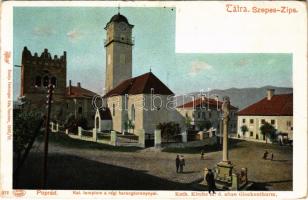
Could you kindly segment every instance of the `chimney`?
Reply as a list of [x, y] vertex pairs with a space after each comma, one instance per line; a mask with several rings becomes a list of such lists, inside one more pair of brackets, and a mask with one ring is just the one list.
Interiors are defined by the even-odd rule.
[[70, 79], [69, 81], [68, 94], [69, 95], [71, 95], [71, 85], [72, 81]]
[[77, 82], [77, 87], [80, 88], [81, 88], [81, 86], [80, 82]]
[[274, 94], [275, 90], [273, 89], [267, 89], [267, 100], [271, 100]]

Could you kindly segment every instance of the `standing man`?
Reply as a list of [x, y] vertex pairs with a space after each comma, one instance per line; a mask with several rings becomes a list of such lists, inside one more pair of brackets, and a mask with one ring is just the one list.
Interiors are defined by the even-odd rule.
[[206, 182], [207, 180], [209, 194], [210, 194], [212, 190], [213, 194], [215, 194], [215, 182], [214, 175], [211, 169], [208, 169], [208, 172], [206, 176]]
[[204, 158], [204, 150], [202, 148], [201, 153], [201, 160], [205, 159]]
[[185, 156], [181, 155], [180, 160], [180, 173], [183, 173], [183, 167], [185, 166], [185, 162], [184, 157]]
[[176, 172], [178, 173], [179, 168], [180, 164], [180, 159], [178, 154], [176, 157], [175, 163], [176, 161]]

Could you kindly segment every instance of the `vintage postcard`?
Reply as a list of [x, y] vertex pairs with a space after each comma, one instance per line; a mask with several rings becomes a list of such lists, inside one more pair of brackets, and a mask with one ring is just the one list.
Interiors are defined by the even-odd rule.
[[6, 199], [16, 198], [25, 199], [124, 199], [288, 199], [307, 198], [307, 10], [305, 2], [297, 1], [166, 1], [106, 1], [102, 2], [94, 1], [8, 1], [1, 4], [1, 126], [0, 197]]

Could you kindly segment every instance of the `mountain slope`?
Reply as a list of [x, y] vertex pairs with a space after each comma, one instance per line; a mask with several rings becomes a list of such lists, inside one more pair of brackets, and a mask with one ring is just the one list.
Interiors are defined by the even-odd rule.
[[[267, 93], [267, 89], [275, 89], [275, 93], [273, 94], [282, 94], [293, 93], [293, 88], [282, 87], [268, 86], [263, 86], [265, 87], [257, 88], [232, 88], [224, 90], [220, 90], [216, 89], [212, 90], [209, 92], [210, 98], [215, 98], [217, 95], [220, 101], [225, 96], [229, 96], [232, 105], [238, 107], [240, 110], [262, 99], [262, 98], [266, 97]], [[191, 101], [193, 96], [197, 98], [201, 96], [199, 92], [193, 92], [186, 95], [182, 95], [176, 96], [176, 99], [177, 105], [181, 105], [187, 102]], [[203, 92], [203, 94], [208, 94], [208, 92]]]

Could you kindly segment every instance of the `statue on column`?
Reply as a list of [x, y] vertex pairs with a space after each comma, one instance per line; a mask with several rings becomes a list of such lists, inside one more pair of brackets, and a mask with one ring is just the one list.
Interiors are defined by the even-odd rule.
[[223, 111], [223, 162], [225, 162], [229, 163], [228, 156], [228, 125], [230, 117], [229, 118], [230, 112], [230, 100], [228, 96], [224, 96], [226, 97], [223, 97], [222, 111]]
[[223, 99], [222, 109], [223, 113], [223, 121], [225, 122], [229, 121], [230, 117], [229, 118], [230, 112], [230, 100], [228, 96], [225, 96]]

